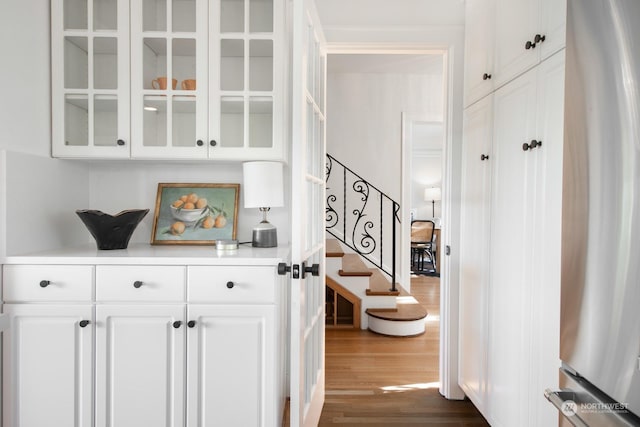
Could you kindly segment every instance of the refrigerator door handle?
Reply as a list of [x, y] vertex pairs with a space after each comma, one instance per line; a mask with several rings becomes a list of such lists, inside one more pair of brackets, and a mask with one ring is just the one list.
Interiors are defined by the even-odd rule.
[[565, 418], [575, 427], [589, 427], [584, 421], [577, 416], [577, 406], [573, 398], [575, 394], [573, 391], [565, 390], [554, 391], [550, 389], [546, 389], [544, 393], [545, 398], [554, 405]]

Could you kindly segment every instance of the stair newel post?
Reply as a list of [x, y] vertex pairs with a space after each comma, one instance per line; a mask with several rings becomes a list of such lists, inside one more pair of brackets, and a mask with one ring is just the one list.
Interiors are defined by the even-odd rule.
[[396, 207], [397, 203], [393, 202], [392, 205], [392, 211], [391, 215], [392, 223], [392, 268], [391, 281], [392, 285], [391, 287], [391, 291], [396, 291]]

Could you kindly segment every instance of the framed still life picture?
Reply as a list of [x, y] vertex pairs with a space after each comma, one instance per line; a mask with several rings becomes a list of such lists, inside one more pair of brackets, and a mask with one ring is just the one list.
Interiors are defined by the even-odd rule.
[[157, 193], [152, 233], [151, 244], [213, 245], [218, 239], [236, 239], [239, 195], [240, 184], [215, 184], [159, 183]]

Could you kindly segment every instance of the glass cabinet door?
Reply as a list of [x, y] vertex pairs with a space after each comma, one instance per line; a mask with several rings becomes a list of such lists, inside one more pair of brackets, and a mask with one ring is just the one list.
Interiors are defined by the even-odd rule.
[[213, 27], [210, 50], [211, 61], [210, 78], [215, 101], [210, 118], [210, 133], [217, 143], [210, 147], [210, 158], [275, 158], [282, 157], [281, 107], [282, 85], [283, 76], [273, 72], [282, 61], [282, 48], [280, 38], [282, 7], [280, 0], [219, 0], [217, 7], [210, 9], [210, 22]]
[[131, 27], [132, 61], [131, 69], [133, 137], [132, 156], [154, 158], [206, 158], [208, 142], [207, 104], [208, 30], [206, 0], [139, 0], [132, 3]]
[[129, 103], [129, 6], [127, 0], [63, 0], [52, 4], [52, 51], [53, 155], [61, 157], [128, 157], [130, 140]]

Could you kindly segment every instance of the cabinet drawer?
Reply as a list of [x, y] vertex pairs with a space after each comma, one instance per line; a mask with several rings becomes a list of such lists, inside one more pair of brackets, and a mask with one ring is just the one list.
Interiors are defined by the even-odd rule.
[[45, 265], [5, 265], [3, 269], [3, 289], [5, 302], [24, 301], [44, 302], [73, 301], [91, 301], [93, 293], [93, 266]]
[[145, 266], [96, 266], [96, 301], [134, 301], [163, 302], [172, 301], [179, 302], [184, 301], [185, 279], [185, 266]]
[[226, 303], [275, 303], [276, 272], [275, 267], [248, 267], [244, 266], [204, 267], [195, 267], [188, 268], [188, 283], [187, 298], [189, 302]]

